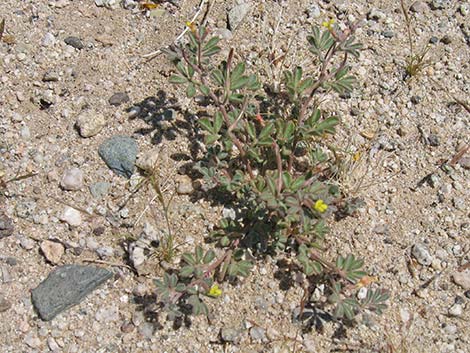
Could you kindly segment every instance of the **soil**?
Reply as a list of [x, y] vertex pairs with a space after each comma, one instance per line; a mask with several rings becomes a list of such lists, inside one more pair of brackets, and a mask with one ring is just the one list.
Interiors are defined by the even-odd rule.
[[[0, 217], [13, 223], [0, 232], [0, 351], [5, 352], [382, 352], [468, 352], [470, 345], [470, 288], [453, 282], [455, 274], [468, 275], [470, 243], [469, 112], [469, 1], [415, 1], [411, 15], [415, 53], [429, 45], [425, 67], [415, 76], [407, 79], [404, 70], [409, 49], [406, 25], [398, 0], [251, 1], [251, 9], [237, 28], [227, 33], [227, 13], [237, 2], [208, 0], [197, 18], [226, 38], [221, 42], [226, 53], [230, 47], [236, 48], [236, 59], [245, 61], [249, 70], [260, 74], [268, 83], [278, 81], [282, 71], [294, 65], [313, 68], [306, 49], [306, 38], [312, 25], [334, 17], [339, 24], [363, 20], [355, 36], [364, 44], [360, 59], [351, 62], [360, 84], [350, 97], [323, 96], [322, 108], [341, 117], [342, 126], [333, 142], [345, 152], [338, 177], [347, 197], [365, 201], [353, 216], [331, 221], [327, 244], [329, 255], [354, 253], [364, 258], [367, 271], [392, 294], [383, 315], [365, 314], [351, 327], [325, 320], [320, 330], [305, 330], [292, 318], [302, 296], [301, 288], [283, 286], [283, 267], [273, 258], [258, 262], [248, 278], [235, 284], [222, 283], [223, 296], [209, 301], [211, 319], [197, 316], [175, 328], [155, 311], [153, 279], [161, 277], [165, 266], [149, 255], [145, 270], [137, 274], [128, 261], [127, 244], [148, 228], [161, 237], [167, 230], [162, 209], [151, 186], [134, 190], [141, 177], [137, 171], [130, 180], [113, 173], [98, 155], [98, 147], [111, 135], [133, 136], [142, 154], [157, 156], [157, 176], [166, 197], [171, 198], [170, 217], [179, 252], [192, 250], [194, 244], [202, 244], [223, 213], [224, 205], [197, 188], [193, 193], [177, 192], [194, 159], [195, 119], [201, 108], [186, 97], [182, 89], [167, 82], [174, 68], [165, 55], [144, 56], [171, 44], [198, 10], [199, 1], [162, 2], [154, 11], [137, 6], [97, 6], [93, 0], [1, 1], [0, 18], [6, 21], [0, 48], [0, 178]], [[42, 321], [32, 306], [30, 293], [56, 266], [76, 263], [107, 267], [115, 273], [114, 279], [88, 295], [84, 301], [47, 322]], [[81, 137], [75, 123], [82, 112], [91, 112], [105, 116], [106, 126], [90, 138]], [[64, 190], [60, 183], [63, 173], [74, 166], [84, 173], [84, 183], [79, 190]], [[45, 239], [64, 245], [65, 253], [52, 263], [39, 248]], [[82, 222], [75, 228], [60, 220], [66, 206], [81, 211]], [[91, 196], [89, 187], [98, 182], [108, 182], [111, 188], [102, 199]], [[268, 52], [288, 55], [283, 67], [269, 66]], [[114, 93], [125, 92], [130, 100], [114, 106], [108, 101]], [[171, 108], [176, 119], [168, 124], [156, 120]], [[221, 331], [234, 333], [235, 339], [221, 340]], [[424, 249], [426, 259], [420, 261], [415, 247]], [[76, 36], [81, 44], [65, 38]]]

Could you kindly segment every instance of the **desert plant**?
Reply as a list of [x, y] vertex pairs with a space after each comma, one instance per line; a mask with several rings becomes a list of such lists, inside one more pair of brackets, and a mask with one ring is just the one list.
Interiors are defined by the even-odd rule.
[[355, 80], [348, 65], [350, 57], [358, 58], [361, 45], [353, 37], [354, 25], [342, 32], [330, 21], [322, 23], [324, 28], [314, 27], [308, 39], [308, 48], [318, 63], [318, 71], [305, 72], [300, 66], [284, 73], [283, 91], [276, 97], [264, 97], [258, 75], [247, 73], [245, 62], [235, 62], [234, 49], [230, 50], [226, 59], [215, 65], [214, 60], [220, 51], [219, 38], [210, 36], [210, 31], [206, 27], [193, 28], [188, 33], [188, 44], [170, 48], [167, 53], [176, 66], [177, 73], [169, 79], [172, 83], [186, 86], [186, 96], [191, 97], [200, 94], [206, 97], [213, 109], [208, 116], [198, 120], [204, 135], [205, 155], [196, 166], [208, 186], [226, 194], [227, 201], [236, 212], [234, 217], [222, 219], [218, 227], [210, 236], [219, 247], [205, 251], [198, 245], [193, 253], [183, 253], [179, 268], [156, 281], [161, 306], [167, 310], [170, 320], [182, 316], [181, 307], [190, 306], [194, 314], [209, 313], [204, 296], [217, 297], [222, 293], [216, 282], [248, 275], [256, 259], [262, 259], [266, 253], [293, 258], [292, 271], [303, 272], [305, 294], [302, 307], [309, 301], [311, 288], [320, 280], [329, 286], [329, 301], [336, 306], [333, 314], [338, 318], [352, 319], [362, 310], [381, 312], [389, 295], [381, 289], [369, 290], [366, 298], [359, 300], [354, 296], [359, 288], [372, 282], [363, 270], [363, 260], [351, 254], [337, 257], [336, 261], [328, 261], [322, 253], [324, 238], [327, 232], [326, 216], [331, 213], [328, 205], [340, 196], [340, 188], [329, 181], [328, 172], [330, 159], [325, 141], [334, 132], [340, 118], [328, 114], [320, 109], [318, 96], [327, 92], [345, 93], [352, 91]]

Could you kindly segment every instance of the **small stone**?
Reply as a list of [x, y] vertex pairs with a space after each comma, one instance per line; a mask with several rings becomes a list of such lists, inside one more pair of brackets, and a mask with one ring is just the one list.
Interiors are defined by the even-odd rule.
[[54, 35], [51, 33], [49, 32], [44, 35], [41, 45], [45, 47], [50, 47], [54, 45], [56, 41], [56, 39]]
[[29, 250], [33, 249], [35, 245], [35, 241], [28, 237], [21, 237], [20, 240], [20, 244], [25, 250]]
[[65, 251], [64, 246], [60, 243], [54, 241], [48, 240], [46, 240], [41, 243], [40, 247], [43, 254], [48, 261], [53, 264], [58, 264]]
[[266, 332], [266, 330], [265, 329], [261, 327], [255, 326], [250, 329], [250, 335], [253, 340], [262, 342], [267, 341]]
[[423, 244], [415, 244], [412, 249], [412, 254], [421, 265], [426, 266], [430, 266], [432, 262], [433, 259], [429, 252], [429, 249]]
[[92, 110], [86, 110], [79, 115], [76, 121], [76, 126], [79, 131], [81, 137], [88, 138], [97, 135], [103, 128], [107, 123], [106, 119], [103, 114], [96, 112]]
[[457, 333], [457, 326], [452, 324], [448, 325], [447, 324], [444, 328], [444, 331], [449, 335], [453, 335]]
[[80, 211], [68, 206], [66, 206], [60, 218], [60, 220], [65, 222], [69, 224], [69, 225], [73, 227], [77, 227], [81, 225], [82, 221], [81, 215]]
[[45, 82], [55, 82], [59, 81], [59, 77], [57, 73], [53, 71], [47, 71], [43, 76], [42, 80]]
[[430, 44], [435, 44], [439, 42], [439, 38], [435, 36], [432, 36], [429, 41]]
[[251, 9], [251, 4], [247, 3], [241, 3], [241, 4], [234, 6], [228, 13], [228, 27], [232, 32], [235, 31], [240, 24], [244, 19]]
[[454, 304], [451, 308], [450, 306], [449, 312], [448, 312], [450, 316], [457, 317], [458, 317], [462, 316], [463, 312], [463, 308], [462, 305], [458, 304]]
[[434, 10], [441, 10], [447, 8], [451, 6], [451, 0], [432, 0], [430, 4], [431, 9]]
[[129, 254], [129, 258], [133, 266], [136, 268], [140, 266], [144, 263], [146, 259], [144, 251], [144, 249], [135, 245], [135, 243], [130, 243], [129, 246], [128, 250]]
[[132, 323], [125, 321], [121, 326], [121, 332], [125, 333], [129, 333], [133, 331], [135, 328], [135, 327]]
[[28, 126], [23, 126], [20, 131], [20, 135], [23, 140], [29, 140], [31, 138], [31, 134], [30, 130]]
[[222, 39], [229, 40], [233, 38], [233, 32], [226, 28], [218, 28], [214, 30], [214, 35], [219, 37]]
[[109, 192], [109, 190], [111, 186], [111, 184], [106, 182], [98, 182], [89, 186], [90, 193], [91, 193], [93, 197], [97, 199], [101, 199], [105, 197]]
[[0, 213], [0, 239], [7, 237], [13, 234], [14, 228], [14, 226], [12, 220], [3, 213]]
[[15, 209], [16, 211], [16, 215], [20, 218], [21, 218], [25, 219], [30, 217], [33, 213], [37, 206], [37, 204], [34, 200], [30, 199], [26, 199], [25, 201], [22, 201], [17, 204]]
[[458, 162], [461, 167], [467, 170], [470, 170], [470, 157], [463, 156]]
[[220, 334], [222, 341], [232, 343], [237, 343], [240, 341], [242, 333], [240, 329], [232, 328], [222, 328], [220, 332]]
[[55, 351], [60, 351], [60, 347], [54, 338], [55, 337], [48, 337], [47, 342], [49, 349], [54, 352]]
[[80, 169], [76, 168], [72, 168], [67, 170], [66, 170], [62, 178], [60, 183], [61, 187], [65, 190], [72, 191], [76, 191], [81, 189], [83, 185], [84, 179], [84, 175], [82, 171]]
[[361, 287], [357, 294], [357, 298], [360, 300], [362, 300], [366, 298], [367, 296], [368, 289], [365, 287]]
[[52, 319], [61, 312], [79, 303], [90, 293], [106, 281], [113, 276], [112, 272], [99, 267], [76, 265], [66, 265], [58, 267], [42, 282], [36, 288], [32, 290], [32, 302], [34, 306], [43, 320], [48, 321]]
[[37, 348], [41, 345], [41, 341], [37, 336], [37, 335], [32, 332], [30, 332], [25, 336], [24, 340], [25, 344], [29, 346], [31, 348]]
[[315, 2], [311, 4], [310, 4], [307, 9], [307, 14], [308, 18], [314, 18], [312, 19], [319, 18], [321, 15], [321, 11], [319, 5]]
[[73, 36], [69, 36], [64, 39], [64, 41], [67, 45], [71, 46], [76, 49], [80, 50], [84, 48], [84, 45], [81, 40], [77, 37]]
[[109, 99], [109, 103], [114, 106], [118, 106], [122, 104], [130, 101], [130, 99], [127, 93], [123, 92], [116, 92], [118, 93], [114, 93]]
[[372, 9], [367, 15], [367, 19], [370, 20], [374, 20], [372, 21], [378, 22], [385, 19], [387, 17], [385, 13], [377, 9]]
[[144, 311], [135, 311], [132, 316], [132, 324], [136, 327], [140, 326], [141, 324], [145, 322], [145, 316], [143, 312]]
[[414, 95], [413, 95], [410, 100], [412, 100], [410, 101], [414, 104], [419, 104], [422, 98], [420, 96]]
[[427, 139], [427, 142], [430, 146], [435, 147], [439, 146], [440, 144], [440, 142], [438, 136], [434, 134], [430, 134]]
[[136, 142], [133, 138], [126, 136], [113, 136], [101, 144], [98, 151], [99, 154], [109, 168], [113, 170], [116, 174], [130, 178], [134, 171], [136, 158], [138, 151], [138, 147]]
[[417, 13], [422, 13], [428, 10], [428, 5], [423, 1], [415, 1], [410, 7], [410, 11]]
[[382, 34], [384, 37], [389, 39], [394, 37], [395, 35], [395, 33], [394, 32], [389, 30], [390, 31], [383, 31]]
[[114, 254], [114, 250], [112, 247], [108, 246], [104, 246], [102, 247], [98, 247], [96, 250], [96, 252], [101, 259], [108, 258], [112, 257]]
[[455, 272], [452, 274], [452, 278], [455, 284], [459, 285], [461, 287], [465, 290], [470, 290], [470, 269], [465, 269], [464, 271], [460, 272]]
[[411, 316], [410, 312], [406, 309], [401, 308], [400, 311], [400, 317], [403, 323], [407, 323], [411, 318]]
[[104, 323], [118, 321], [119, 319], [119, 310], [117, 306], [111, 306], [107, 307], [99, 308], [95, 315], [95, 319], [99, 322], [106, 322]]
[[181, 195], [184, 195], [191, 194], [194, 190], [192, 183], [192, 181], [190, 177], [186, 175], [182, 175], [177, 178], [178, 184], [177, 189], [177, 193]]
[[448, 45], [449, 44], [452, 42], [452, 38], [448, 35], [447, 34], [443, 36], [440, 41], [444, 44]]
[[144, 171], [149, 172], [153, 172], [156, 166], [158, 166], [158, 162], [160, 161], [160, 157], [159, 152], [155, 149], [156, 150], [152, 150], [145, 152], [141, 152], [138, 156], [136, 162], [136, 166]]
[[144, 322], [143, 324], [138, 327], [138, 330], [141, 335], [147, 339], [151, 340], [154, 334], [155, 330], [155, 329], [154, 325], [150, 322]]
[[9, 310], [11, 308], [11, 304], [0, 292], [0, 313]]

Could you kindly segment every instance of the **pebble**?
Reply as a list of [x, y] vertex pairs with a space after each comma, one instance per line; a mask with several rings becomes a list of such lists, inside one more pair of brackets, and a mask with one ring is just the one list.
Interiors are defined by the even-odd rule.
[[0, 213], [0, 239], [7, 237], [13, 234], [14, 228], [14, 226], [12, 220], [3, 213]]
[[119, 6], [119, 1], [117, 0], [95, 0], [95, 5], [99, 7], [105, 7], [111, 9], [117, 9]]
[[458, 162], [461, 167], [467, 170], [470, 170], [470, 157], [463, 156]]
[[140, 334], [144, 337], [148, 339], [150, 339], [153, 337], [155, 330], [154, 325], [150, 322], [145, 322], [137, 328]]
[[447, 334], [452, 335], [456, 334], [457, 332], [457, 326], [452, 324], [451, 324], [444, 326], [444, 330]]
[[455, 284], [459, 285], [461, 287], [465, 290], [470, 290], [470, 269], [465, 269], [464, 271], [460, 272], [455, 272], [452, 274], [452, 278]]
[[35, 245], [35, 241], [28, 237], [22, 236], [20, 239], [20, 244], [25, 250], [29, 250], [33, 249]]
[[407, 309], [401, 308], [400, 311], [400, 317], [403, 323], [407, 323], [411, 318], [411, 314], [410, 313]]
[[114, 254], [114, 250], [112, 247], [108, 246], [104, 246], [102, 247], [98, 247], [96, 250], [96, 252], [101, 259], [108, 258], [112, 257]]
[[130, 101], [130, 99], [127, 93], [123, 92], [116, 92], [118, 93], [114, 93], [109, 99], [109, 104], [113, 106], [118, 106], [122, 104]]
[[240, 4], [235, 6], [231, 9], [229, 10], [228, 15], [228, 27], [232, 32], [235, 31], [244, 19], [251, 9], [251, 4], [249, 3], [242, 3]]
[[9, 310], [11, 308], [11, 304], [0, 292], [0, 313]]
[[41, 341], [37, 336], [37, 335], [32, 332], [30, 332], [25, 336], [24, 340], [25, 344], [29, 346], [31, 348], [37, 348], [41, 345]]
[[65, 190], [72, 191], [76, 191], [81, 189], [83, 185], [84, 181], [84, 173], [78, 168], [72, 168], [67, 170], [66, 170], [62, 177], [60, 184], [63, 189]]
[[133, 331], [135, 328], [135, 327], [132, 323], [125, 321], [121, 326], [121, 332], [125, 333], [129, 333]]
[[16, 214], [19, 218], [21, 218], [25, 219], [31, 216], [37, 206], [37, 204], [34, 200], [30, 199], [25, 199], [27, 200], [18, 203], [15, 208]]
[[267, 342], [266, 331], [265, 329], [261, 327], [255, 326], [256, 327], [252, 327], [249, 332], [252, 339], [256, 341]]
[[424, 266], [428, 266], [431, 265], [433, 259], [430, 253], [428, 247], [423, 244], [415, 244], [412, 248], [412, 254], [420, 264]]
[[241, 338], [242, 332], [240, 329], [232, 328], [222, 328], [220, 332], [220, 334], [222, 341], [232, 343], [237, 343], [239, 342]]
[[321, 15], [321, 11], [319, 6], [316, 2], [309, 5], [306, 12], [307, 12], [308, 18], [314, 18], [312, 19], [319, 18]]
[[91, 193], [93, 197], [97, 199], [101, 199], [108, 195], [109, 191], [111, 187], [111, 184], [107, 182], [98, 182], [89, 186], [90, 193]]
[[440, 41], [444, 44], [446, 44], [447, 45], [452, 43], [452, 37], [446, 34], [446, 35], [443, 36]]
[[119, 310], [117, 306], [110, 306], [108, 307], [103, 307], [97, 310], [97, 311], [95, 315], [95, 319], [99, 322], [114, 322], [119, 320]]
[[47, 32], [43, 38], [41, 45], [45, 47], [50, 47], [54, 45], [56, 41], [56, 39], [54, 35], [52, 33], [48, 32], [48, 34]]
[[423, 1], [415, 1], [410, 7], [410, 11], [417, 13], [422, 13], [428, 10], [428, 5]]
[[117, 174], [129, 178], [131, 177], [134, 171], [136, 158], [138, 151], [138, 147], [136, 142], [132, 137], [116, 135], [106, 140], [99, 146], [98, 153], [110, 169], [111, 169]]
[[1, 282], [5, 283], [9, 283], [13, 281], [13, 279], [7, 267], [5, 266], [0, 266], [0, 274]]
[[88, 138], [96, 135], [103, 129], [107, 122], [103, 114], [97, 112], [93, 110], [87, 110], [79, 114], [76, 121], [76, 126], [79, 131], [80, 135], [85, 138]]
[[193, 193], [194, 189], [193, 187], [192, 180], [189, 176], [185, 175], [183, 175], [177, 177], [178, 186], [177, 187], [177, 193], [181, 195], [187, 195]]
[[135, 243], [131, 243], [128, 248], [129, 258], [134, 267], [136, 268], [140, 266], [145, 262], [146, 258], [144, 253], [144, 249], [135, 245]]
[[55, 82], [59, 81], [59, 75], [54, 71], [48, 70], [50, 71], [45, 72], [42, 79], [44, 82]]
[[385, 19], [387, 17], [385, 13], [377, 9], [372, 9], [367, 15], [367, 19], [370, 20], [374, 20], [372, 21], [378, 22]]
[[60, 351], [60, 347], [57, 342], [53, 337], [48, 337], [47, 342], [49, 349], [54, 352], [55, 351]]
[[70, 46], [76, 49], [80, 50], [84, 48], [84, 45], [80, 38], [73, 36], [69, 36], [64, 39], [64, 41], [65, 43]]
[[148, 172], [152, 172], [158, 164], [160, 157], [159, 152], [155, 149], [153, 149], [148, 151], [139, 153], [139, 154], [136, 161], [136, 166], [144, 171]]
[[441, 10], [447, 8], [451, 6], [451, 0], [433, 0], [430, 2], [430, 6], [432, 10]]
[[44, 240], [46, 241], [41, 242], [40, 247], [43, 254], [48, 261], [53, 264], [57, 264], [60, 262], [61, 258], [63, 255], [65, 250], [63, 245], [61, 243], [49, 240]]
[[461, 304], [455, 304], [451, 306], [448, 313], [449, 313], [449, 315], [454, 317], [458, 317], [462, 316], [463, 312], [463, 308]]
[[77, 227], [81, 225], [82, 221], [81, 212], [71, 207], [67, 206], [66, 206], [63, 211], [63, 212], [60, 217], [60, 220], [65, 222], [71, 226], [73, 227]]

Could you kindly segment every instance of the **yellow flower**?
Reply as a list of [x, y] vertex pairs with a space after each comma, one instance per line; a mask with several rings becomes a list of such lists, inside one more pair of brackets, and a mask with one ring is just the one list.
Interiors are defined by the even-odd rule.
[[194, 33], [196, 31], [196, 27], [197, 28], [195, 23], [190, 21], [186, 21], [185, 25], [186, 23], [186, 25], [190, 30], [190, 31]]
[[314, 205], [314, 209], [319, 212], [322, 213], [326, 211], [328, 207], [328, 205], [324, 203], [325, 202], [321, 199], [320, 199], [316, 201]]
[[333, 25], [335, 22], [335, 20], [333, 19], [328, 20], [330, 21], [324, 21], [322, 24], [322, 26], [326, 28], [331, 31], [333, 29]]
[[217, 284], [214, 284], [209, 290], [207, 294], [207, 295], [215, 298], [220, 296], [222, 293], [222, 291]]

